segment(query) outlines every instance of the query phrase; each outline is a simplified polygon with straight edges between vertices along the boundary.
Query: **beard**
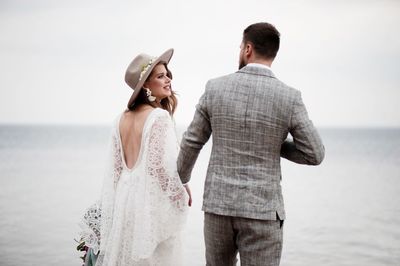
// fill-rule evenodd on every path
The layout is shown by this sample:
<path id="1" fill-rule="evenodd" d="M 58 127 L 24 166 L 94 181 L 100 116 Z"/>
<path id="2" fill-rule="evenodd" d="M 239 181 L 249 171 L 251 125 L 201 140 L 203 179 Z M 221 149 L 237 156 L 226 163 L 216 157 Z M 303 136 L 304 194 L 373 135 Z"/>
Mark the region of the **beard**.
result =
<path id="1" fill-rule="evenodd" d="M 245 66 L 247 65 L 247 64 L 243 58 L 244 57 L 240 56 L 239 61 L 239 70 Z"/>

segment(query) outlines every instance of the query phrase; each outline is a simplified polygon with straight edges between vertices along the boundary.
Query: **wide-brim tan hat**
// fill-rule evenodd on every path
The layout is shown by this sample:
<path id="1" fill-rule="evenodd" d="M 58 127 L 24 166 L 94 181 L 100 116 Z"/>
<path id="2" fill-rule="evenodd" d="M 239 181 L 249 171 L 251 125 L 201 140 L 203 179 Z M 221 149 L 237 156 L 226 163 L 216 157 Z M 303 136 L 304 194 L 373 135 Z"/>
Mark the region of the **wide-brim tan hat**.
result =
<path id="1" fill-rule="evenodd" d="M 135 57 L 128 67 L 125 74 L 125 82 L 134 90 L 132 95 L 128 103 L 128 108 L 133 104 L 143 86 L 144 83 L 156 65 L 161 62 L 168 64 L 173 54 L 174 50 L 171 48 L 166 51 L 160 56 L 158 58 L 142 53 Z"/>

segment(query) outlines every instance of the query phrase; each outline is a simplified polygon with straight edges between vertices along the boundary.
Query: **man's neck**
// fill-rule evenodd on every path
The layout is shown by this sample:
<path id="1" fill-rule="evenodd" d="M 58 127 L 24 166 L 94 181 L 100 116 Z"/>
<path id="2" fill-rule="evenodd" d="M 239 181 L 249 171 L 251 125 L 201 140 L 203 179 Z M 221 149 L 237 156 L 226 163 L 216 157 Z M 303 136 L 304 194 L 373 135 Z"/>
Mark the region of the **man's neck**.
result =
<path id="1" fill-rule="evenodd" d="M 253 63 L 258 64 L 260 64 L 268 66 L 270 69 L 273 61 L 273 60 L 256 59 L 254 59 L 252 60 L 249 60 L 248 63 L 249 64 Z"/>

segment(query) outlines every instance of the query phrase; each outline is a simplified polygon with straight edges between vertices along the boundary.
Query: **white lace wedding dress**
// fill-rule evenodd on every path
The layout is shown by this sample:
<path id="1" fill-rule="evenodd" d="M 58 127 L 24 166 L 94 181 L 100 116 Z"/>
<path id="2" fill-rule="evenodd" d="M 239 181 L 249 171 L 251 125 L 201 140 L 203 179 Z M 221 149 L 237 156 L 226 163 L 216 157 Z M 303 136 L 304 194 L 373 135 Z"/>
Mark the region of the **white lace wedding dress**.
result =
<path id="1" fill-rule="evenodd" d="M 123 266 L 134 265 L 181 265 L 182 253 L 180 241 L 180 235 L 186 219 L 188 198 L 187 194 L 179 178 L 176 167 L 176 161 L 179 147 L 173 121 L 166 110 L 156 108 L 149 114 L 144 125 L 140 149 L 137 161 L 134 167 L 130 169 L 125 164 L 119 129 L 120 116 L 117 118 L 112 131 L 109 165 L 109 169 L 104 180 L 101 201 L 100 252 L 97 261 L 96 266 L 104 265 L 109 266 L 119 265 Z"/>

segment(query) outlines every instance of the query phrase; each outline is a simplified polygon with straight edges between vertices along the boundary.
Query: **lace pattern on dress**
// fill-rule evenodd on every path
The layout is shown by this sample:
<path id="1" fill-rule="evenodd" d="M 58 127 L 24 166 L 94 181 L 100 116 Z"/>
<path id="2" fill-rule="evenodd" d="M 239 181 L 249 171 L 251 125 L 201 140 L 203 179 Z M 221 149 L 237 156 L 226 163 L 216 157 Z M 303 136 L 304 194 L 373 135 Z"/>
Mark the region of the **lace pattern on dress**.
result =
<path id="1" fill-rule="evenodd" d="M 113 135 L 113 139 L 114 161 L 114 170 L 113 174 L 114 186 L 116 186 L 122 172 L 123 166 L 122 167 L 122 162 L 121 147 L 119 144 L 118 137 L 115 135 Z"/>
<path id="2" fill-rule="evenodd" d="M 154 124 L 153 124 L 149 138 L 149 147 L 147 165 L 147 173 L 154 178 L 158 179 L 158 182 L 161 189 L 168 197 L 171 203 L 178 209 L 182 211 L 186 210 L 186 192 L 183 187 L 176 171 L 171 173 L 166 167 L 167 164 L 164 161 L 164 156 L 168 156 L 166 149 L 166 139 L 170 140 L 167 136 L 169 130 L 172 130 L 170 123 L 165 117 L 158 117 Z"/>
<path id="3" fill-rule="evenodd" d="M 94 255 L 98 253 L 100 246 L 100 229 L 101 209 L 99 203 L 95 203 L 86 210 L 84 216 L 79 224 L 82 230 L 80 234 L 81 238 L 85 243 L 85 247 L 86 246 L 93 249 Z"/>
<path id="4" fill-rule="evenodd" d="M 100 256 L 101 258 L 108 242 L 110 232 L 113 220 L 115 193 L 117 184 L 122 173 L 123 168 L 122 165 L 121 148 L 119 144 L 118 135 L 116 128 L 118 119 L 116 120 L 113 128 L 111 133 L 111 137 L 110 141 L 108 165 L 106 168 L 101 196 L 101 224 L 100 231 L 101 235 L 100 248 Z"/>
<path id="5" fill-rule="evenodd" d="M 187 208 L 187 196 L 184 188 L 180 181 L 176 167 L 176 161 L 178 150 L 175 132 L 168 112 L 155 109 L 150 115 L 143 129 L 142 142 L 142 151 L 143 160 L 141 159 L 133 171 L 127 171 L 123 165 L 123 159 L 121 155 L 121 144 L 118 132 L 118 121 L 114 126 L 110 143 L 110 156 L 103 186 L 101 201 L 101 239 L 100 252 L 95 266 L 142 265 L 179 265 L 180 256 L 175 256 L 171 250 L 175 249 L 178 255 L 182 251 L 178 246 L 180 233 L 186 220 Z"/>

